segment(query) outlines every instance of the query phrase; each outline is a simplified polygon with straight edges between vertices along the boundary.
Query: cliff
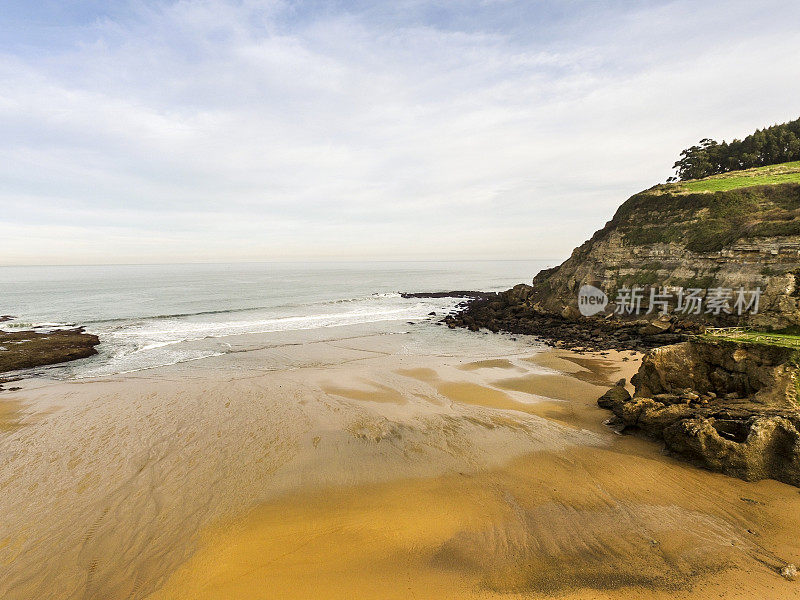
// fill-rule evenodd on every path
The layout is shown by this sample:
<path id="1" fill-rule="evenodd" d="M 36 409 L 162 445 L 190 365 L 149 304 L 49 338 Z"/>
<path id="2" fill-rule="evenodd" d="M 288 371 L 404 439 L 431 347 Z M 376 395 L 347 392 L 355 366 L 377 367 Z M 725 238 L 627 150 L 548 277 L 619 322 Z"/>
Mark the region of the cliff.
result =
<path id="1" fill-rule="evenodd" d="M 700 180 L 658 185 L 633 196 L 621 205 L 611 220 L 590 239 L 574 250 L 570 258 L 558 267 L 540 272 L 534 279 L 528 305 L 536 311 L 578 318 L 578 292 L 583 285 L 592 285 L 605 292 L 610 302 L 601 316 L 611 314 L 618 308 L 615 302 L 619 288 L 643 287 L 643 310 L 647 305 L 649 287 L 663 287 L 674 294 L 680 288 L 702 288 L 704 297 L 708 288 L 761 290 L 758 312 L 746 311 L 739 317 L 730 301 L 731 313 L 687 315 L 689 319 L 720 324 L 742 324 L 778 329 L 800 326 L 800 177 L 800 162 L 726 174 Z M 675 311 L 675 298 L 669 306 Z"/>

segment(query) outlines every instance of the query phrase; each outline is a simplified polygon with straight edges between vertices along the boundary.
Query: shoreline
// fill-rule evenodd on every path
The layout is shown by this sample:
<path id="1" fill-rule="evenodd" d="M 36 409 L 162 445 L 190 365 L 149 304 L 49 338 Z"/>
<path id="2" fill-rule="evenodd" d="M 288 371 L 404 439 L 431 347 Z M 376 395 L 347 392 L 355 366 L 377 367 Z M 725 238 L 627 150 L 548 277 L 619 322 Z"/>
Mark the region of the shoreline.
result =
<path id="1" fill-rule="evenodd" d="M 198 598 L 259 596 L 268 580 L 277 597 L 352 597 L 354 582 L 360 582 L 360 596 L 385 598 L 437 590 L 440 597 L 493 597 L 515 592 L 563 598 L 634 597 L 645 589 L 656 598 L 690 593 L 678 584 L 685 578 L 696 589 L 779 597 L 793 588 L 774 571 L 780 561 L 797 561 L 800 549 L 785 531 L 797 530 L 800 499 L 795 489 L 773 481 L 750 484 L 694 468 L 664 456 L 652 442 L 617 435 L 602 424 L 608 413 L 596 406 L 596 398 L 620 377 L 630 378 L 640 357 L 627 352 L 593 356 L 543 348 L 502 336 L 487 338 L 430 327 L 444 334 L 431 340 L 416 332 L 387 336 L 370 335 L 268 348 L 254 339 L 242 340 L 242 352 L 123 376 L 64 382 L 25 381 L 22 390 L 2 396 L 23 403 L 14 428 L 0 435 L 0 485 L 4 513 L 12 515 L 0 532 L 0 561 L 10 569 L 0 586 L 5 596 Z"/>

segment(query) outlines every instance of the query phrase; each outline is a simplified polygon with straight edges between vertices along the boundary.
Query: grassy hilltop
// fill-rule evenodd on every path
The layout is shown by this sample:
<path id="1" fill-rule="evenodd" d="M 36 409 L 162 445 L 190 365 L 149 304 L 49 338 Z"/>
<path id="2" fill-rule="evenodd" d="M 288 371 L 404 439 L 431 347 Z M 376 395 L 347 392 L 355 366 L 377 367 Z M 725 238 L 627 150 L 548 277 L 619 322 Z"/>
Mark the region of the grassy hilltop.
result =
<path id="1" fill-rule="evenodd" d="M 785 163 L 714 175 L 700 179 L 683 181 L 671 184 L 667 184 L 676 192 L 705 192 L 726 191 L 746 187 L 787 183 L 800 183 L 800 161 Z"/>
<path id="2" fill-rule="evenodd" d="M 663 244 L 681 243 L 687 250 L 700 253 L 717 252 L 737 240 L 770 237 L 800 235 L 800 161 L 710 176 L 706 178 L 659 185 L 633 196 L 620 207 L 605 229 L 620 229 L 628 245 Z"/>

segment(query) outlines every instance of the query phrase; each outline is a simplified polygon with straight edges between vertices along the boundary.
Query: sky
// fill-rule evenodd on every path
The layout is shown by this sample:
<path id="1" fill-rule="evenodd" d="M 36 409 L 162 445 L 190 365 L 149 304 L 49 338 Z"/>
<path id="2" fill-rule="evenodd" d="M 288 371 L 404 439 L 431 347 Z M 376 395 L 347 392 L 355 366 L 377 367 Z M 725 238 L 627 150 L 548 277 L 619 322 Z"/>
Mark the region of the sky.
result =
<path id="1" fill-rule="evenodd" d="M 793 1 L 452 0 L 342 1 L 133 1 L 3 0 L 0 6 L 0 265 L 327 260 L 453 260 L 563 258 L 604 224 L 626 198 L 669 177 L 680 151 L 705 137 L 731 140 L 758 128 L 800 117 L 800 3 Z"/>

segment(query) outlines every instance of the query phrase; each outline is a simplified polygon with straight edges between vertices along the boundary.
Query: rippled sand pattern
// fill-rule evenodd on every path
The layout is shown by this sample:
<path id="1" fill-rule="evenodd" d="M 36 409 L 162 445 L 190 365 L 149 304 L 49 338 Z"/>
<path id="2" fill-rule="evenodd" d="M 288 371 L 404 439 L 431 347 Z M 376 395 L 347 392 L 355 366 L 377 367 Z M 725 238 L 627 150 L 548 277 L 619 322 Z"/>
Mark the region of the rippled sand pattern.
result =
<path id="1" fill-rule="evenodd" d="M 595 406 L 596 391 L 636 366 L 613 356 L 596 359 L 555 352 L 499 358 L 459 356 L 438 359 L 402 354 L 402 338 L 349 341 L 347 351 L 322 342 L 294 349 L 318 366 L 265 372 L 225 357 L 195 366 L 109 380 L 43 384 L 19 394 L 27 410 L 23 425 L 0 435 L 0 598 L 96 599 L 167 598 L 497 598 L 501 597 L 616 598 L 787 598 L 799 591 L 775 572 L 785 562 L 800 562 L 800 496 L 796 488 L 769 481 L 751 484 L 700 470 L 661 456 L 654 444 L 614 434 L 601 425 L 606 414 Z M 274 354 L 248 352 L 248 365 L 270 364 Z"/>

